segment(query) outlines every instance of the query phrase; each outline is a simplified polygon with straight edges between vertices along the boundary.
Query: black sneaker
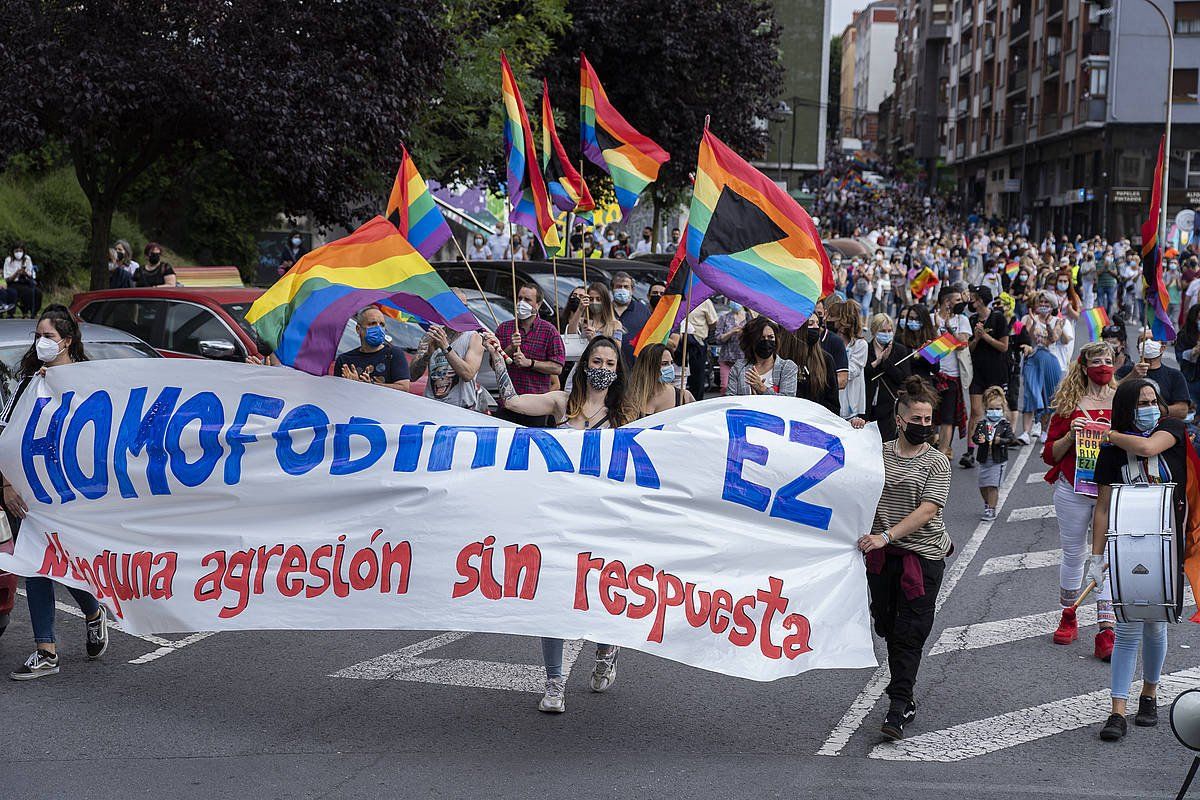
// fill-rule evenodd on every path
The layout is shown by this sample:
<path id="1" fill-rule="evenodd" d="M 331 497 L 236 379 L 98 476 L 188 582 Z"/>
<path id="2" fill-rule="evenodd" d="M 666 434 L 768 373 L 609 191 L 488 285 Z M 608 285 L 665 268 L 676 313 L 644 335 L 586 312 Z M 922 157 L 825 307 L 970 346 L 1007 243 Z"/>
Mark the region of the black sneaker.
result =
<path id="1" fill-rule="evenodd" d="M 1157 725 L 1158 721 L 1157 700 L 1153 697 L 1142 695 L 1139 699 L 1138 711 L 1134 720 L 1136 725 L 1142 727 L 1153 727 Z"/>
<path id="2" fill-rule="evenodd" d="M 963 468 L 968 469 L 976 466 L 975 458 L 972 452 L 968 451 L 959 461 L 959 465 Z"/>
<path id="3" fill-rule="evenodd" d="M 102 606 L 96 619 L 87 620 L 86 625 L 87 629 L 86 648 L 88 658 L 93 660 L 101 657 L 107 649 L 109 642 L 107 627 L 107 617 Z"/>
<path id="4" fill-rule="evenodd" d="M 912 700 L 903 705 L 894 705 L 890 708 L 880 729 L 885 736 L 893 740 L 899 740 L 903 738 L 904 725 L 909 723 L 915 718 L 916 704 Z"/>
<path id="5" fill-rule="evenodd" d="M 1116 714 L 1111 714 L 1108 718 L 1104 726 L 1101 730 L 1099 736 L 1103 741 L 1117 741 L 1123 738 L 1127 732 L 1127 721 L 1123 716 Z"/>
<path id="6" fill-rule="evenodd" d="M 39 649 L 26 660 L 22 666 L 10 674 L 10 679 L 18 681 L 25 681 L 59 673 L 59 659 L 57 655 L 44 650 Z"/>

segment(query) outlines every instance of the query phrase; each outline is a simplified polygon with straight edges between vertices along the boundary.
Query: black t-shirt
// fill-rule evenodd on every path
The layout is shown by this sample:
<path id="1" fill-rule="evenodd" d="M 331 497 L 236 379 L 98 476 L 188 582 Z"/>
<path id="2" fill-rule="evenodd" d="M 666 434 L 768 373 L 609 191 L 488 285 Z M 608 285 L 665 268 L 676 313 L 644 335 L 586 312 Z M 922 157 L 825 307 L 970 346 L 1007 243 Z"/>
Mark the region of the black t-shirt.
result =
<path id="1" fill-rule="evenodd" d="M 1190 402 L 1190 395 L 1186 380 L 1180 371 L 1161 363 L 1159 368 L 1148 370 L 1146 377 L 1157 384 L 1163 400 L 1167 405 Z M 1124 379 L 1132 370 L 1136 362 L 1130 360 L 1125 365 L 1118 369 L 1116 374 L 1119 381 Z"/>
<path id="2" fill-rule="evenodd" d="M 174 275 L 175 273 L 171 265 L 161 261 L 158 267 L 152 270 L 146 266 L 140 266 L 135 272 L 133 276 L 133 282 L 136 287 L 143 288 L 157 287 L 165 285 L 165 277 L 168 275 Z"/>
<path id="3" fill-rule="evenodd" d="M 343 365 L 351 365 L 362 375 L 370 376 L 375 383 L 391 383 L 410 379 L 409 367 L 403 351 L 392 345 L 386 344 L 380 350 L 365 353 L 359 348 L 345 352 L 336 358 L 333 375 L 341 377 Z"/>
<path id="4" fill-rule="evenodd" d="M 845 342 L 840 335 L 830 330 L 826 329 L 820 342 L 823 349 L 832 361 L 835 372 L 842 371 L 848 371 L 849 365 Z"/>
<path id="5" fill-rule="evenodd" d="M 1136 469 L 1144 475 L 1149 475 L 1149 482 L 1164 483 L 1172 482 L 1176 484 L 1174 497 L 1177 531 L 1185 531 L 1187 467 L 1187 427 L 1182 420 L 1167 417 L 1161 420 L 1154 432 L 1163 431 L 1170 433 L 1175 439 L 1175 444 L 1157 456 L 1157 469 L 1152 469 L 1148 458 L 1135 457 Z M 1102 445 L 1095 469 L 1094 482 L 1099 485 L 1114 485 L 1134 483 L 1138 474 L 1130 475 L 1128 453 L 1114 445 Z"/>
<path id="6" fill-rule="evenodd" d="M 973 382 L 990 385 L 1001 385 L 1007 383 L 1008 374 L 1007 353 L 997 350 L 989 343 L 981 339 L 971 352 L 974 373 Z M 993 338 L 999 340 L 1009 335 L 1009 324 L 1002 312 L 991 311 L 984 323 L 985 330 Z M 971 314 L 970 319 L 972 335 L 976 324 L 980 321 L 981 314 Z"/>

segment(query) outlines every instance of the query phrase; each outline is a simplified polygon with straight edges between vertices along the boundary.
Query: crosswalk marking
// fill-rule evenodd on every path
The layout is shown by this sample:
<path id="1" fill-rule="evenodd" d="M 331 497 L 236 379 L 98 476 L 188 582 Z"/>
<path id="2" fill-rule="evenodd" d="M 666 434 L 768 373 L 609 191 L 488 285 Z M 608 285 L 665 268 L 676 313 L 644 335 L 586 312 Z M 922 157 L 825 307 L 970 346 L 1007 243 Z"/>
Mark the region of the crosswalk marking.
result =
<path id="1" fill-rule="evenodd" d="M 869 754 L 870 758 L 896 761 L 951 762 L 976 757 L 1038 740 L 1105 721 L 1110 713 L 1110 689 L 1100 690 L 914 736 L 898 742 L 876 745 Z M 1184 690 L 1200 687 L 1200 666 L 1163 676 L 1157 692 L 1157 702 L 1160 707 L 1169 705 Z M 1131 697 L 1135 697 L 1140 688 L 1140 680 L 1131 692 Z"/>
<path id="2" fill-rule="evenodd" d="M 1009 619 L 985 622 L 945 629 L 929 652 L 931 656 L 953 651 L 973 650 L 1042 636 L 1049 637 L 1057 626 L 1061 617 L 1061 609 Z M 1081 628 L 1096 624 L 1096 612 L 1094 604 L 1084 604 L 1077 610 L 1077 619 Z"/>
<path id="3" fill-rule="evenodd" d="M 1026 484 L 1039 484 L 1045 482 L 1045 473 L 1038 472 L 1034 472 L 1027 475 Z"/>
<path id="4" fill-rule="evenodd" d="M 473 634 L 453 631 L 440 634 L 393 652 L 355 664 L 330 675 L 330 677 L 366 680 L 399 680 L 475 688 L 494 689 L 542 694 L 545 687 L 545 668 L 541 665 L 523 664 L 454 658 L 443 659 L 424 657 L 425 653 L 456 642 Z M 582 640 L 565 641 L 563 656 L 563 675 L 568 678 L 584 644 Z"/>
<path id="5" fill-rule="evenodd" d="M 1057 566 L 1061 562 L 1062 554 L 1062 549 L 1045 550 L 994 557 L 985 562 L 978 575 L 998 574 L 1028 569 L 1032 569 L 1050 566 Z"/>
<path id="6" fill-rule="evenodd" d="M 1013 509 L 1008 516 L 1008 521 L 1013 522 L 1052 518 L 1055 516 L 1055 510 L 1053 505 L 1045 505 Z"/>

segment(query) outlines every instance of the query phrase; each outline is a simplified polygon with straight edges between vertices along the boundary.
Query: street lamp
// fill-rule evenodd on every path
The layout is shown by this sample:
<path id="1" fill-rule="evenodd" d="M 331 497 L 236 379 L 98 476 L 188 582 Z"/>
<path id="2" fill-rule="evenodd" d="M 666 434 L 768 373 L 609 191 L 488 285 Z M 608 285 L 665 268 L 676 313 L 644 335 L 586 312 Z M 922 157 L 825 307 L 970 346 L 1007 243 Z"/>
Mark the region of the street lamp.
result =
<path id="1" fill-rule="evenodd" d="M 1171 129 L 1173 105 L 1174 38 L 1171 24 L 1163 12 L 1153 0 L 1144 0 L 1161 19 L 1167 32 L 1168 44 L 1168 56 L 1167 87 L 1164 141 L 1164 153 L 1161 192 L 1161 205 L 1157 239 L 1161 254 L 1166 245 L 1168 194 L 1169 183 L 1168 178 L 1170 158 Z M 1100 0 L 1081 0 L 1082 3 L 1100 5 Z M 1112 14 L 1112 9 L 1101 6 L 1102 10 Z"/>

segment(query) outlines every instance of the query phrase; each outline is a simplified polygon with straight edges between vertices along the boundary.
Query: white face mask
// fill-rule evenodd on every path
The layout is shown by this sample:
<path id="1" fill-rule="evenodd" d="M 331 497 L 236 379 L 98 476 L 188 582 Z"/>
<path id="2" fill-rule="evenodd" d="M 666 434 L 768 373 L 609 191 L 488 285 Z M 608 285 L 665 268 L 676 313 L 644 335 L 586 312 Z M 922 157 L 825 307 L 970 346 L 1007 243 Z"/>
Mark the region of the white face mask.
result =
<path id="1" fill-rule="evenodd" d="M 516 309 L 516 315 L 518 319 L 523 320 L 528 319 L 534 315 L 534 307 L 524 300 L 520 300 L 517 304 Z"/>
<path id="2" fill-rule="evenodd" d="M 24 258 L 24 251 L 20 250 L 16 250 L 13 254 L 13 258 L 17 261 L 22 261 Z"/>
<path id="3" fill-rule="evenodd" d="M 48 363 L 56 359 L 62 351 L 62 346 L 57 342 L 45 336 L 40 336 L 35 344 L 35 352 L 39 359 L 44 363 Z"/>
<path id="4" fill-rule="evenodd" d="M 1154 340 L 1148 340 L 1143 343 L 1142 350 L 1143 356 L 1148 360 L 1152 360 L 1160 357 L 1162 352 L 1162 344 Z"/>

